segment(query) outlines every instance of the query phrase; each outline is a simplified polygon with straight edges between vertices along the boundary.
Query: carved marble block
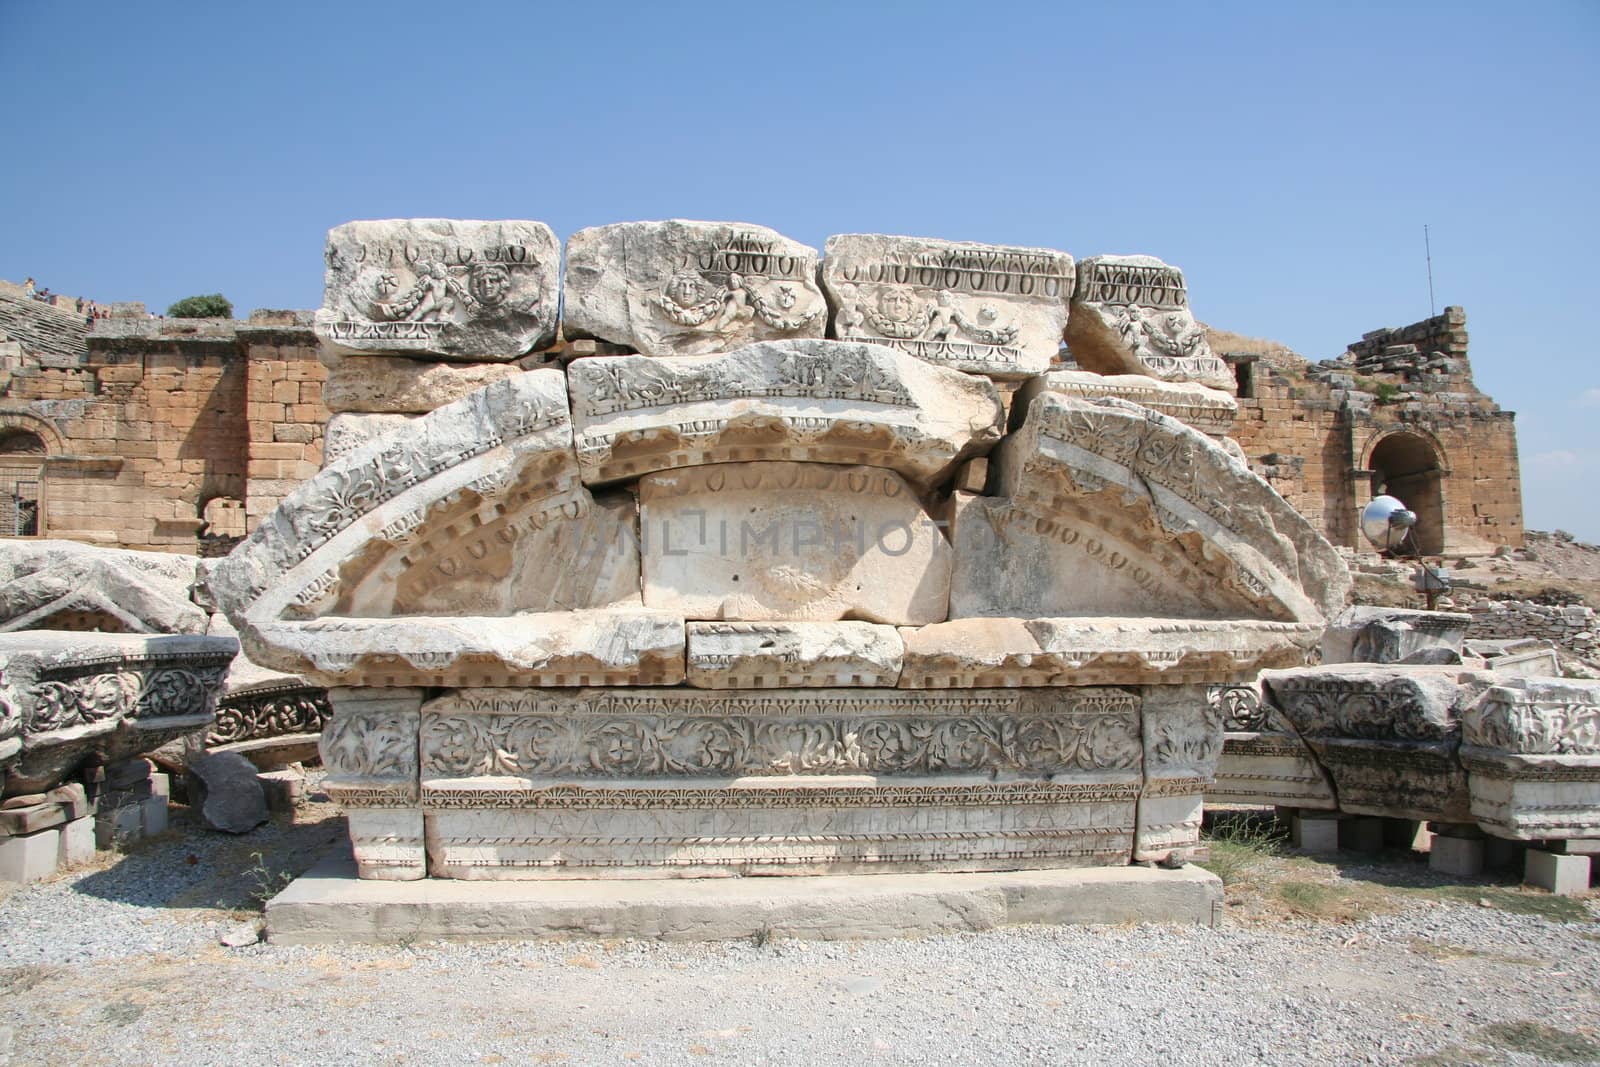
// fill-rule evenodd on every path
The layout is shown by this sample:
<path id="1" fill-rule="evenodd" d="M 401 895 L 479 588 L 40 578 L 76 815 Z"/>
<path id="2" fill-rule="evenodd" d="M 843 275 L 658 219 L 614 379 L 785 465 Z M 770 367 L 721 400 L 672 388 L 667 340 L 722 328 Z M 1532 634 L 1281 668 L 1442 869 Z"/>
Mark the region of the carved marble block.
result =
<path id="1" fill-rule="evenodd" d="M 328 694 L 332 712 L 321 737 L 320 752 L 326 772 L 324 789 L 345 808 L 359 877 L 389 880 L 416 880 L 427 875 L 423 833 L 423 814 L 418 805 L 419 790 L 418 733 L 424 690 L 413 688 L 333 688 Z"/>
<path id="2" fill-rule="evenodd" d="M 650 356 L 699 355 L 724 352 L 758 341 L 823 337 L 827 321 L 826 304 L 817 283 L 817 251 L 764 227 L 741 223 L 671 220 L 621 223 L 580 230 L 567 240 L 563 329 L 567 339 L 592 338 L 626 346 Z"/>
<path id="3" fill-rule="evenodd" d="M 1502 677 L 1462 714 L 1461 760 L 1466 769 L 1473 817 L 1490 834 L 1520 840 L 1600 838 L 1600 682 L 1526 677 L 1510 679 Z"/>
<path id="4" fill-rule="evenodd" d="M 1213 782 L 1223 745 L 1222 717 L 1218 706 L 1210 700 L 1206 685 L 1147 686 L 1143 691 L 1142 722 L 1145 780 L 1139 807 L 1133 858 L 1137 861 L 1165 862 L 1184 859 L 1199 845 L 1205 791 Z"/>
<path id="5" fill-rule="evenodd" d="M 1155 617 L 1268 619 L 1319 627 L 1342 606 L 1350 581 L 1347 567 L 1324 538 L 1265 482 L 1234 459 L 1217 442 L 1175 420 L 1115 397 L 1091 398 L 1043 391 L 1031 400 L 1024 423 L 990 457 L 989 497 L 955 494 L 952 534 L 957 556 L 950 615 L 1018 617 L 1127 614 Z M 997 553 L 1004 553 L 1006 566 L 993 566 Z"/>
<path id="6" fill-rule="evenodd" d="M 1051 371 L 1029 379 L 1021 384 L 1011 405 L 1010 420 L 1013 429 L 1021 427 L 1033 398 L 1045 392 L 1091 400 L 1112 397 L 1129 402 L 1170 417 L 1208 436 L 1221 439 L 1231 433 L 1238 414 L 1238 402 L 1229 393 L 1191 382 L 1171 382 L 1141 374 L 1101 374 L 1084 371 Z"/>
<path id="7" fill-rule="evenodd" d="M 1058 355 L 1074 285 L 1074 264 L 1071 255 L 1049 249 L 1000 246 L 874 234 L 843 234 L 827 239 L 822 277 L 834 314 L 832 335 L 842 340 L 866 341 L 892 346 L 927 362 L 1002 379 L 1022 378 L 1043 372 Z"/>
<path id="8" fill-rule="evenodd" d="M 1196 382 L 1233 394 L 1238 385 L 1225 362 L 1211 351 L 1203 326 L 1194 321 L 1182 271 L 1152 256 L 1104 256 L 1088 257 L 1079 263 L 1078 280 L 1066 333 L 1069 350 L 1082 368 L 1104 374 L 1142 374 L 1165 380 Z"/>
<path id="9" fill-rule="evenodd" d="M 687 678 L 689 685 L 710 689 L 840 686 L 894 687 L 900 675 L 904 644 L 896 627 L 863 622 L 773 622 L 691 622 L 687 624 Z"/>
<path id="10" fill-rule="evenodd" d="M 552 230 L 541 221 L 410 219 L 349 222 L 330 231 L 327 238 L 324 306 L 315 313 L 315 330 L 321 343 L 339 351 L 385 353 L 474 361 L 510 361 L 555 342 L 560 301 L 559 245 Z"/>
<path id="11" fill-rule="evenodd" d="M 205 633 L 208 616 L 189 599 L 198 564 L 194 558 L 167 553 L 98 548 L 70 540 L 0 540 L 0 632 L 35 630 L 97 630 L 133 633 Z"/>
<path id="12" fill-rule="evenodd" d="M 1351 662 L 1448 664 L 1461 662 L 1464 638 L 1473 618 L 1468 614 L 1361 605 L 1353 605 L 1331 621 L 1322 639 L 1322 663 L 1329 664 Z"/>
<path id="13" fill-rule="evenodd" d="M 716 464 L 648 475 L 639 482 L 644 605 L 701 620 L 835 620 L 849 618 L 892 624 L 919 624 L 943 620 L 947 610 L 951 553 L 942 532 L 924 510 L 916 492 L 898 474 L 879 468 L 781 462 Z"/>
<path id="14" fill-rule="evenodd" d="M 752 345 L 724 355 L 657 360 L 640 355 L 575 359 L 567 368 L 578 456 L 585 483 L 593 485 L 677 467 L 742 460 L 792 460 L 877 466 L 895 471 L 921 487 L 936 483 L 964 458 L 987 450 L 1002 435 L 1003 413 L 993 385 L 987 380 L 932 366 L 884 346 L 811 340 Z"/>
<path id="15" fill-rule="evenodd" d="M 1261 678 L 1270 696 L 1331 776 L 1343 813 L 1456 823 L 1471 822 L 1467 780 L 1458 756 L 1461 738 L 1460 708 L 1482 690 L 1457 668 L 1360 665 L 1337 665 L 1265 672 Z"/>
<path id="16" fill-rule="evenodd" d="M 1258 683 L 1238 685 L 1214 685 L 1207 688 L 1207 700 L 1221 716 L 1224 730 L 1223 746 L 1214 781 L 1205 791 L 1205 803 L 1335 810 L 1339 807 L 1330 781 L 1311 751 L 1284 718 L 1281 711 L 1263 699 Z"/>
<path id="17" fill-rule="evenodd" d="M 214 719 L 216 702 L 239 644 L 231 638 L 184 635 L 161 636 L 104 633 L 35 631 L 0 635 L 0 795 L 43 792 L 56 785 L 81 764 L 113 762 L 147 752 L 185 734 L 205 729 Z"/>
<path id="18" fill-rule="evenodd" d="M 1138 696 L 1118 690 L 1074 689 L 1035 692 L 973 690 L 954 695 L 851 689 L 704 692 L 693 690 L 462 690 L 426 703 L 420 731 L 421 789 L 429 863 L 436 874 L 460 878 L 648 877 L 1006 869 L 1124 863 L 1131 849 L 1143 754 Z"/>

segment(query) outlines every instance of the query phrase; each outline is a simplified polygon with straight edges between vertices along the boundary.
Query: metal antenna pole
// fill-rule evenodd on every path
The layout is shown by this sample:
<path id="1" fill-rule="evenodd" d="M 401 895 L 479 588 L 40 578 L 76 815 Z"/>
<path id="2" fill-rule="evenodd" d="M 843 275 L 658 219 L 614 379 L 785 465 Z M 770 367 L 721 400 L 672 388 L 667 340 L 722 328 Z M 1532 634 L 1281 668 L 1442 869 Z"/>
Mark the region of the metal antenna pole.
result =
<path id="1" fill-rule="evenodd" d="M 1424 227 L 1425 244 L 1430 302 L 1430 318 L 1436 314 L 1435 305 L 1434 287 L 1431 266 L 1431 244 L 1429 236 L 1429 228 L 1426 223 Z"/>

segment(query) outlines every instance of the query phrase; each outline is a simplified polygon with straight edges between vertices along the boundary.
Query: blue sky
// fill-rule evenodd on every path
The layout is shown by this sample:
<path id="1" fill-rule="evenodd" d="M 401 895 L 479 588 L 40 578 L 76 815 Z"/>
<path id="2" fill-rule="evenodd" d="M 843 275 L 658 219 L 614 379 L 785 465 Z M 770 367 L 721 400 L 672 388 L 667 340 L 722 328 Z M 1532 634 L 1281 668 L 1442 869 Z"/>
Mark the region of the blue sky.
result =
<path id="1" fill-rule="evenodd" d="M 1421 227 L 1431 226 L 1437 303 L 1466 307 L 1478 384 L 1517 414 L 1528 525 L 1600 542 L 1600 356 L 1586 256 L 1600 237 L 1596 105 L 1600 100 L 1600 3 L 1234 4 L 987 3 L 712 5 L 653 3 L 49 3 L 0 0 L 0 91 L 9 105 L 0 182 L 0 276 L 108 300 L 141 299 L 158 309 L 189 293 L 223 291 L 239 309 L 319 305 L 323 232 L 353 218 L 432 216 L 544 219 L 563 237 L 589 224 L 670 216 L 759 222 L 819 247 L 830 233 L 868 231 L 1057 247 L 1078 255 L 1149 252 L 1186 269 L 1197 316 L 1225 329 L 1280 340 L 1311 358 L 1331 358 L 1366 331 L 1429 314 Z"/>

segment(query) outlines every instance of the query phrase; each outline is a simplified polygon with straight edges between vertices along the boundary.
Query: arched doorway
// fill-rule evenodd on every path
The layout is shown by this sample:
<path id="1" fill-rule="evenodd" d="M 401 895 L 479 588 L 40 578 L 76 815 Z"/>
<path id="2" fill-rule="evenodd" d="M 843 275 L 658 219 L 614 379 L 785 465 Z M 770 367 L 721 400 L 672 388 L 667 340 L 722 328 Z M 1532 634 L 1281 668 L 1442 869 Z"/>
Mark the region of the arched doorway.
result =
<path id="1" fill-rule="evenodd" d="M 1419 517 L 1414 536 L 1419 550 L 1428 556 L 1444 553 L 1445 527 L 1442 481 L 1443 469 L 1435 444 L 1423 435 L 1398 431 L 1383 437 L 1372 450 L 1367 466 L 1372 473 L 1372 494 L 1386 493 L 1400 500 Z"/>
<path id="2" fill-rule="evenodd" d="M 24 429 L 0 427 L 0 536 L 37 536 L 42 530 L 41 499 L 40 493 L 42 465 L 47 452 L 46 444 L 39 435 Z"/>

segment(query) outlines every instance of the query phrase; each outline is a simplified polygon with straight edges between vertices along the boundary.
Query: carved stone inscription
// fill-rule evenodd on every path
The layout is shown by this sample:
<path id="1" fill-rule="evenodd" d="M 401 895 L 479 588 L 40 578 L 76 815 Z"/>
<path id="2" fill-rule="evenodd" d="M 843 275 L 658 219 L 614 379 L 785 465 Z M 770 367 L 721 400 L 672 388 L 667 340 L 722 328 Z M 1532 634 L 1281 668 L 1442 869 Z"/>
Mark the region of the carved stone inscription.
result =
<path id="1" fill-rule="evenodd" d="M 1067 341 L 1075 359 L 1083 368 L 1105 374 L 1144 374 L 1173 381 L 1194 381 L 1233 393 L 1237 385 L 1227 365 L 1211 351 L 1204 329 L 1191 314 L 1182 271 L 1150 256 L 1096 256 L 1081 261 L 1078 285 L 1067 330 Z"/>
<path id="2" fill-rule="evenodd" d="M 568 240 L 565 324 L 567 337 L 592 337 L 632 347 L 647 355 L 714 354 L 757 341 L 785 338 L 822 337 L 826 323 L 826 306 L 816 281 L 817 251 L 763 227 L 744 224 L 672 220 L 613 224 L 579 231 Z"/>
<path id="3" fill-rule="evenodd" d="M 1043 372 L 1059 350 L 1074 284 L 1074 265 L 1071 255 L 1047 249 L 996 246 L 870 234 L 845 234 L 828 239 L 822 277 L 835 312 L 833 334 L 837 338 L 887 344 L 925 361 L 998 378 L 1019 378 Z"/>
<path id="4" fill-rule="evenodd" d="M 328 233 L 324 307 L 317 312 L 315 326 L 320 340 L 337 349 L 491 361 L 511 360 L 554 343 L 559 299 L 559 245 L 551 229 L 542 222 L 414 219 L 350 222 Z"/>

